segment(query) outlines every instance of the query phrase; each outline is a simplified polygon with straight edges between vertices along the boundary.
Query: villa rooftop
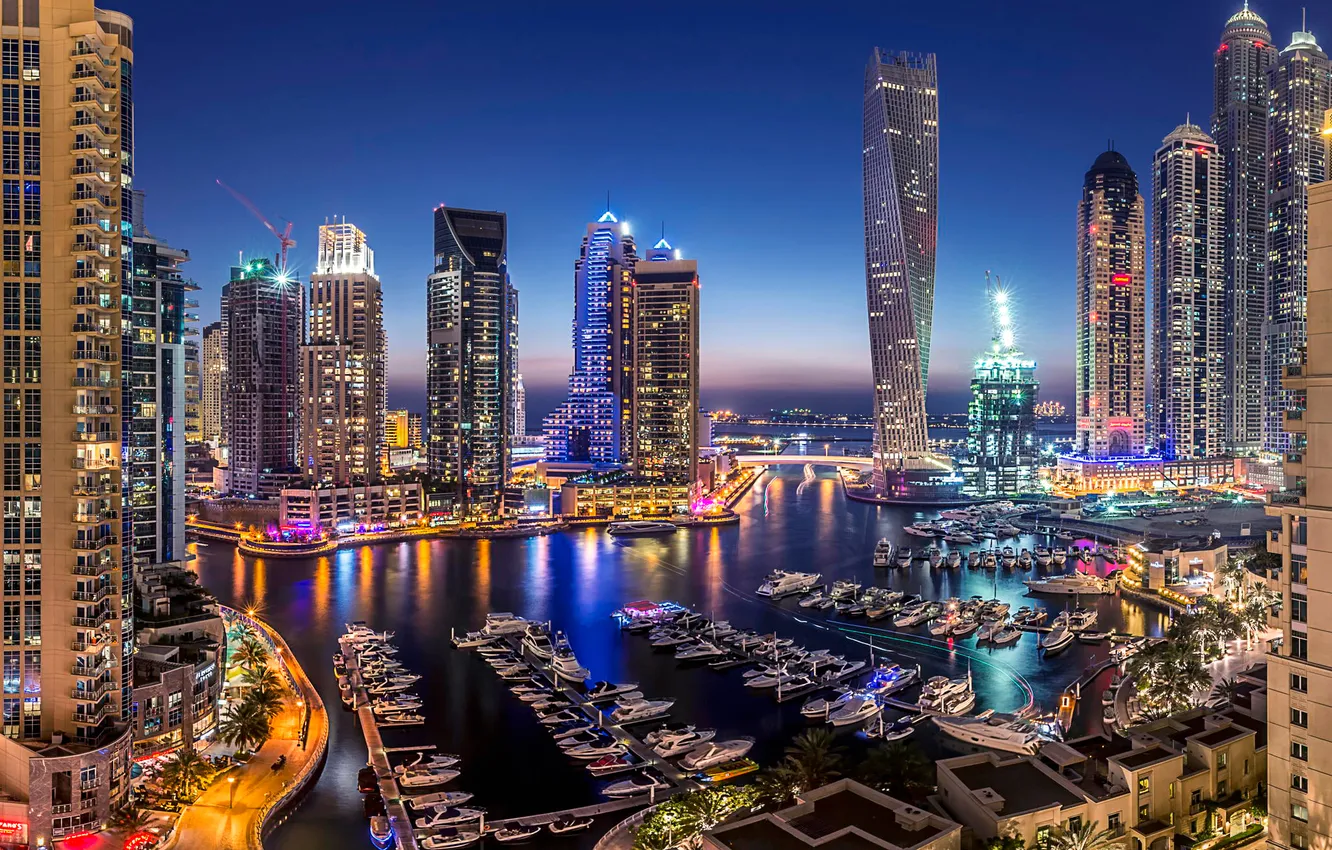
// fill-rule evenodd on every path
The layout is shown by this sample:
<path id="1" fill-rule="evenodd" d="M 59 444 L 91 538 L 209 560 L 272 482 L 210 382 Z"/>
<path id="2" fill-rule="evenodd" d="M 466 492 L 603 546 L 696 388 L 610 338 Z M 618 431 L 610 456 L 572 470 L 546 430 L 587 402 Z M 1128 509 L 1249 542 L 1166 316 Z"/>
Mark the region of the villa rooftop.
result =
<path id="1" fill-rule="evenodd" d="M 940 764 L 949 771 L 983 803 L 998 797 L 1001 802 L 995 813 L 1004 816 L 1039 810 L 1054 805 L 1062 807 L 1077 805 L 1085 801 L 1031 760 L 1020 758 L 1004 762 L 984 761 L 972 764 L 956 765 Z"/>
<path id="2" fill-rule="evenodd" d="M 1137 770 L 1155 763 L 1182 755 L 1163 746 L 1156 744 L 1124 754 L 1112 757 L 1117 762 L 1127 769 L 1132 770 Z"/>

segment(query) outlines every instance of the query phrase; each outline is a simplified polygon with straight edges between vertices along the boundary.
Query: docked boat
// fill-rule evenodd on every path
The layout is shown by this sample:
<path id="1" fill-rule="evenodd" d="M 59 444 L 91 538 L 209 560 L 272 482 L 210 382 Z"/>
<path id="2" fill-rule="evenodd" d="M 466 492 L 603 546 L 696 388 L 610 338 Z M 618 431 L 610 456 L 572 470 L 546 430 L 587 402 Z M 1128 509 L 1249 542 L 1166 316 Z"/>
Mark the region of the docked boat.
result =
<path id="1" fill-rule="evenodd" d="M 917 523 L 905 527 L 903 530 L 907 533 L 916 536 L 928 538 L 934 538 L 939 536 L 939 530 L 933 523 Z"/>
<path id="2" fill-rule="evenodd" d="M 936 546 L 930 546 L 926 548 L 925 557 L 928 564 L 931 568 L 937 568 L 942 559 L 942 554 L 940 549 Z"/>
<path id="3" fill-rule="evenodd" d="M 866 737 L 885 741 L 893 741 L 905 738 L 914 732 L 913 717 L 904 717 L 891 722 L 885 722 L 882 713 L 878 717 L 871 720 L 866 726 L 864 730 Z"/>
<path id="4" fill-rule="evenodd" d="M 1062 566 L 1066 563 L 1067 557 L 1067 552 L 1062 546 L 1056 546 L 1051 549 L 1051 560 L 1054 565 Z"/>
<path id="5" fill-rule="evenodd" d="M 493 612 L 487 615 L 486 623 L 482 630 L 484 634 L 492 636 L 503 636 L 524 633 L 530 624 L 528 620 L 508 612 Z"/>
<path id="6" fill-rule="evenodd" d="M 970 673 L 965 678 L 951 679 L 941 676 L 932 677 L 924 686 L 917 703 L 921 710 L 925 712 L 952 715 L 964 714 L 974 706 L 976 700 Z"/>
<path id="7" fill-rule="evenodd" d="M 466 792 L 435 792 L 427 794 L 405 795 L 403 798 L 406 803 L 415 809 L 460 807 L 472 799 L 473 794 Z"/>
<path id="8" fill-rule="evenodd" d="M 1006 625 L 1007 621 L 1003 619 L 988 620 L 981 624 L 976 634 L 977 643 L 989 642 L 997 632 L 998 632 Z"/>
<path id="9" fill-rule="evenodd" d="M 960 567 L 962 560 L 962 556 L 960 551 L 956 549 L 951 549 L 945 557 L 945 565 L 949 568 L 956 568 Z"/>
<path id="10" fill-rule="evenodd" d="M 558 678 L 574 683 L 581 683 L 590 677 L 590 672 L 580 665 L 570 646 L 566 636 L 561 632 L 555 636 L 553 656 L 551 660 L 551 672 Z"/>
<path id="11" fill-rule="evenodd" d="M 565 754 L 572 758 L 584 760 L 592 760 L 610 756 L 617 756 L 624 755 L 627 751 L 627 747 L 613 740 L 601 740 L 595 743 L 581 744 L 564 750 Z"/>
<path id="12" fill-rule="evenodd" d="M 1021 629 L 1011 623 L 1007 623 L 991 634 L 989 639 L 992 644 L 1003 646 L 1010 644 L 1020 639 L 1023 633 Z"/>
<path id="13" fill-rule="evenodd" d="M 902 609 L 893 620 L 894 627 L 902 628 L 913 627 L 930 619 L 938 613 L 938 606 L 931 603 L 919 603 L 919 604 Z"/>
<path id="14" fill-rule="evenodd" d="M 835 697 L 819 697 L 806 701 L 801 708 L 801 715 L 809 719 L 826 719 L 830 714 L 853 696 L 853 692 L 844 689 Z"/>
<path id="15" fill-rule="evenodd" d="M 955 622 L 950 632 L 951 636 L 960 638 L 968 636 L 976 631 L 980 628 L 981 624 L 978 620 L 971 616 L 967 616 L 962 618 Z"/>
<path id="16" fill-rule="evenodd" d="M 536 835 L 541 831 L 541 827 L 536 825 L 520 825 L 500 828 L 491 834 L 498 843 L 512 843 L 526 840 Z"/>
<path id="17" fill-rule="evenodd" d="M 801 598 L 797 603 L 799 607 L 807 608 L 816 606 L 824 599 L 826 598 L 822 590 L 814 590 Z"/>
<path id="18" fill-rule="evenodd" d="M 461 648 L 476 648 L 492 644 L 497 640 L 497 636 L 476 631 L 453 637 L 453 642 L 456 647 Z"/>
<path id="19" fill-rule="evenodd" d="M 456 778 L 460 773 L 457 769 L 435 768 L 430 768 L 407 771 L 396 778 L 400 786 L 407 788 L 427 787 L 446 784 Z"/>
<path id="20" fill-rule="evenodd" d="M 1074 641 L 1074 634 L 1068 627 L 1068 616 L 1062 613 L 1056 619 L 1050 632 L 1041 636 L 1038 644 L 1040 649 L 1048 654 L 1062 650 Z"/>
<path id="21" fill-rule="evenodd" d="M 596 744 L 608 740 L 607 736 L 599 730 L 595 731 L 589 729 L 573 733 L 568 736 L 556 738 L 557 746 L 564 751 L 586 744 Z"/>
<path id="22" fill-rule="evenodd" d="M 979 550 L 973 549 L 967 553 L 967 565 L 969 569 L 975 569 L 980 567 L 981 563 L 981 554 Z"/>
<path id="23" fill-rule="evenodd" d="M 615 684 L 603 681 L 599 681 L 586 691 L 585 697 L 588 702 L 599 702 L 616 697 L 637 690 L 638 683 L 627 683 Z"/>
<path id="24" fill-rule="evenodd" d="M 839 727 L 856 724 L 862 724 L 882 711 L 882 707 L 874 696 L 862 693 L 854 693 L 842 705 L 828 715 L 827 722 L 835 727 Z"/>
<path id="25" fill-rule="evenodd" d="M 1048 566 L 1052 561 L 1052 554 L 1050 550 L 1042 546 L 1038 546 L 1035 551 L 1035 559 L 1037 564 L 1041 566 Z"/>
<path id="26" fill-rule="evenodd" d="M 920 667 L 905 668 L 897 664 L 879 666 L 872 675 L 868 683 L 864 686 L 864 690 L 882 697 L 886 697 L 905 689 L 919 680 L 920 676 Z"/>
<path id="27" fill-rule="evenodd" d="M 646 773 L 640 773 L 628 779 L 613 783 L 601 791 L 602 795 L 613 798 L 623 798 L 646 794 L 654 790 L 661 790 L 670 787 L 670 783 L 655 775 Z"/>
<path id="28" fill-rule="evenodd" d="M 666 723 L 646 734 L 643 739 L 645 744 L 652 747 L 678 736 L 694 733 L 696 727 L 692 724 L 678 723 Z"/>
<path id="29" fill-rule="evenodd" d="M 850 580 L 839 579 L 834 582 L 830 590 L 828 595 L 835 600 L 847 600 L 854 599 L 861 587 L 860 583 Z"/>
<path id="30" fill-rule="evenodd" d="M 456 848 L 466 847 L 479 841 L 481 837 L 480 831 L 474 828 L 460 829 L 447 829 L 419 840 L 419 846 L 425 850 L 452 850 Z"/>
<path id="31" fill-rule="evenodd" d="M 754 738 L 743 737 L 720 742 L 708 742 L 700 745 L 684 756 L 680 763 L 682 769 L 691 771 L 702 770 L 745 756 L 754 745 Z"/>
<path id="32" fill-rule="evenodd" d="M 946 534 L 944 539 L 951 544 L 971 544 L 975 542 L 975 538 L 971 533 L 961 530 L 954 530 Z"/>
<path id="33" fill-rule="evenodd" d="M 550 660 L 553 654 L 554 647 L 550 636 L 545 626 L 538 624 L 533 624 L 527 628 L 522 642 L 522 646 L 524 650 L 540 660 Z"/>
<path id="34" fill-rule="evenodd" d="M 675 533 L 678 527 L 673 523 L 665 521 L 656 521 L 638 520 L 636 521 L 619 521 L 610 523 L 607 527 L 607 533 L 614 536 L 632 536 L 666 534 Z"/>
<path id="35" fill-rule="evenodd" d="M 1073 574 L 1053 576 L 1042 579 L 1027 580 L 1023 582 L 1031 592 L 1070 595 L 1104 595 L 1113 592 L 1110 582 L 1097 576 L 1079 572 Z"/>
<path id="36" fill-rule="evenodd" d="M 633 700 L 623 700 L 616 703 L 611 715 L 614 722 L 619 724 L 640 722 L 664 716 L 673 704 L 675 700 L 649 700 L 640 698 Z"/>
<path id="37" fill-rule="evenodd" d="M 892 542 L 885 538 L 879 541 L 876 545 L 873 554 L 872 563 L 874 567 L 888 567 L 892 565 L 895 547 Z"/>
<path id="38" fill-rule="evenodd" d="M 1083 633 L 1087 632 L 1096 624 L 1098 617 L 1098 611 L 1094 608 L 1080 608 L 1070 613 L 1068 620 L 1068 628 L 1071 632 L 1078 633 Z"/>
<path id="39" fill-rule="evenodd" d="M 675 656 L 679 661 L 698 661 L 716 658 L 725 654 L 723 650 L 713 644 L 706 641 L 698 641 L 697 643 L 677 648 Z"/>
<path id="40" fill-rule="evenodd" d="M 1010 546 L 1005 546 L 1001 551 L 1001 563 L 1004 568 L 1011 568 L 1015 566 L 1017 562 L 1017 557 L 1014 549 Z"/>
<path id="41" fill-rule="evenodd" d="M 895 565 L 900 568 L 905 568 L 910 566 L 913 557 L 913 553 L 910 547 L 901 547 L 898 550 L 894 560 Z"/>
<path id="42" fill-rule="evenodd" d="M 394 830 L 387 816 L 383 815 L 377 815 L 370 818 L 370 831 L 373 845 L 379 850 L 386 850 L 393 845 L 394 837 Z"/>
<path id="43" fill-rule="evenodd" d="M 991 570 L 996 569 L 997 565 L 997 561 L 996 556 L 993 550 L 987 550 L 982 557 L 982 565 L 984 569 Z"/>
<path id="44" fill-rule="evenodd" d="M 547 829 L 553 834 L 567 834 L 581 831 L 590 828 L 594 822 L 594 818 L 586 816 L 580 817 L 565 815 L 547 825 Z"/>
<path id="45" fill-rule="evenodd" d="M 541 717 L 539 722 L 543 725 L 553 726 L 571 723 L 586 720 L 586 716 L 575 712 L 568 709 L 564 709 Z"/>
<path id="46" fill-rule="evenodd" d="M 933 721 L 944 733 L 958 740 L 979 746 L 1025 755 L 1035 755 L 1046 740 L 1032 723 L 1024 719 L 1009 715 L 987 713 L 976 717 L 934 717 Z"/>
<path id="47" fill-rule="evenodd" d="M 393 770 L 395 774 L 401 774 L 411 770 L 418 769 L 422 770 L 453 767 L 461 761 L 460 757 L 456 755 L 439 753 L 433 753 L 428 755 L 422 750 L 413 761 L 407 764 L 395 766 Z"/>
<path id="48" fill-rule="evenodd" d="M 432 829 L 440 827 L 451 826 L 477 821 L 485 814 L 485 810 L 478 808 L 460 807 L 456 808 L 443 808 L 435 810 L 429 815 L 415 819 L 414 825 L 420 829 Z"/>
<path id="49" fill-rule="evenodd" d="M 663 741 L 654 748 L 654 753 L 663 758 L 672 758 L 686 754 L 699 745 L 711 741 L 716 736 L 716 730 L 695 730 L 687 734 L 676 736 Z"/>
<path id="50" fill-rule="evenodd" d="M 402 712 L 385 715 L 377 718 L 376 723 L 380 726 L 396 726 L 419 725 L 425 723 L 425 717 L 417 712 L 409 711 Z"/>
<path id="51" fill-rule="evenodd" d="M 775 570 L 764 579 L 757 591 L 758 595 L 771 597 L 775 598 L 805 591 L 813 587 L 819 580 L 821 574 L 779 570 Z"/>

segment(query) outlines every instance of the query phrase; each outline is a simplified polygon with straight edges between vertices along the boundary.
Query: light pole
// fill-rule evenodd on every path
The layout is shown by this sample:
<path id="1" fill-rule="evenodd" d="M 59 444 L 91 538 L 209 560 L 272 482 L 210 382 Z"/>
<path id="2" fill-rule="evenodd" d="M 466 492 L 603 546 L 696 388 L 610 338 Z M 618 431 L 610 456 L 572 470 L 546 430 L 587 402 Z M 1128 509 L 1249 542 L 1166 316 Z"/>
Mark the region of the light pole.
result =
<path id="1" fill-rule="evenodd" d="M 229 800 L 228 809 L 231 809 L 234 803 L 234 799 L 236 788 L 236 777 L 228 777 L 229 787 Z"/>

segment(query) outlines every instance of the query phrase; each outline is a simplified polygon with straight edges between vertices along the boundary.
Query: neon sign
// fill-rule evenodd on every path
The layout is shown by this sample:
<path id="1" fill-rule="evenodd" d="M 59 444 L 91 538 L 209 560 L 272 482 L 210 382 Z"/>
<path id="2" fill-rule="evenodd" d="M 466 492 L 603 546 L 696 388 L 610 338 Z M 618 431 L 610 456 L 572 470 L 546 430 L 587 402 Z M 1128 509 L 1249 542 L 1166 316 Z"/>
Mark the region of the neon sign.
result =
<path id="1" fill-rule="evenodd" d="M 1126 285 L 1131 283 L 1131 276 L 1127 274 L 1114 274 L 1111 282 L 1115 285 Z"/>

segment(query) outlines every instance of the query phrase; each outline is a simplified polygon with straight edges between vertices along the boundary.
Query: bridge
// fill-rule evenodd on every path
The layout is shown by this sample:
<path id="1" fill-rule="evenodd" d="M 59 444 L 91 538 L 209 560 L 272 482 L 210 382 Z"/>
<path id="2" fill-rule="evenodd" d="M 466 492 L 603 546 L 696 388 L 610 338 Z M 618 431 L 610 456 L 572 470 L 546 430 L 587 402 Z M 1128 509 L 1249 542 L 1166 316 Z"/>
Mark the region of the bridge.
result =
<path id="1" fill-rule="evenodd" d="M 872 469 L 872 459 L 867 457 L 796 454 L 747 454 L 737 456 L 736 461 L 743 465 L 760 465 L 764 466 L 781 465 L 821 465 L 862 469 Z"/>

